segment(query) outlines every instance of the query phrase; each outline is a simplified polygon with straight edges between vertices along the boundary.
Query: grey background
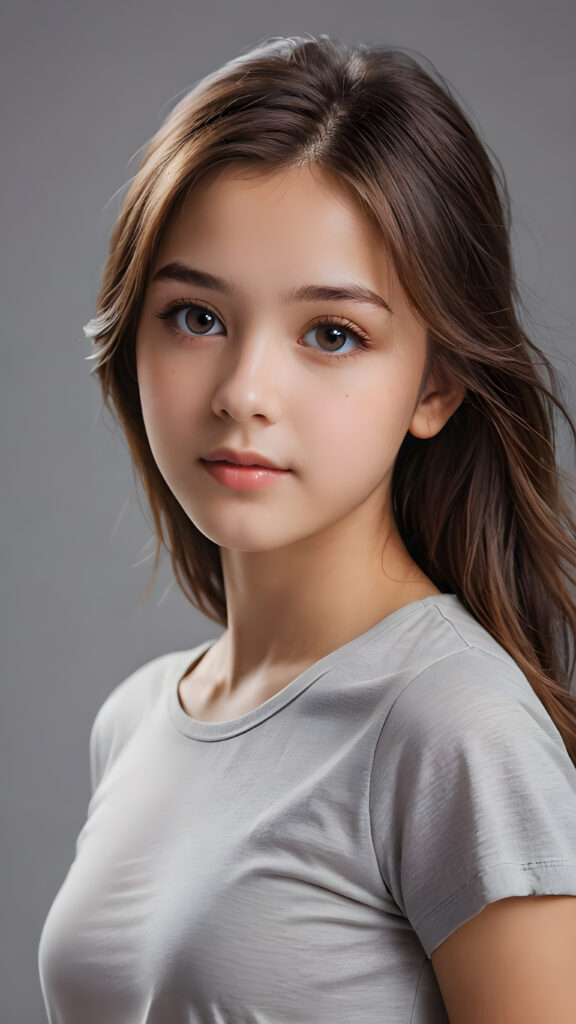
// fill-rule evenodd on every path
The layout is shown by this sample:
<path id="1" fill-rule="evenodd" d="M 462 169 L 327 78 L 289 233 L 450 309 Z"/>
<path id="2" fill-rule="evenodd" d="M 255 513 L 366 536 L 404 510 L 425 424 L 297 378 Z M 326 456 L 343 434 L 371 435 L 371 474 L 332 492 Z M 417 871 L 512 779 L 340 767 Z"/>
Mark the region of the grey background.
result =
<path id="1" fill-rule="evenodd" d="M 110 690 L 141 663 L 168 650 L 187 648 L 222 631 L 192 609 L 171 582 L 167 557 L 148 602 L 139 608 L 148 578 L 151 533 L 138 503 L 125 441 L 101 409 L 99 388 L 83 357 L 90 351 L 81 329 L 93 313 L 109 231 L 119 206 L 117 192 L 136 168 L 138 151 L 159 126 L 177 96 L 214 68 L 266 36 L 325 32 L 348 41 L 380 42 L 413 48 L 430 58 L 458 91 L 483 136 L 502 161 L 514 199 L 516 261 L 534 322 L 533 333 L 568 381 L 566 396 L 574 414 L 575 133 L 573 124 L 575 8 L 571 2 L 511 0 L 394 0 L 388 3 L 307 0 L 191 3 L 180 0 L 82 3 L 77 0 L 20 0 L 3 4 L 0 73 L 2 80 L 2 367 L 0 396 L 2 479 L 2 665 L 0 761 L 1 797 L 1 934 L 0 1019 L 11 1024 L 40 1024 L 45 1018 L 37 973 L 37 946 L 42 923 L 70 865 L 89 796 L 88 739 L 93 716 Z M 565 467 L 573 471 L 567 448 Z"/>

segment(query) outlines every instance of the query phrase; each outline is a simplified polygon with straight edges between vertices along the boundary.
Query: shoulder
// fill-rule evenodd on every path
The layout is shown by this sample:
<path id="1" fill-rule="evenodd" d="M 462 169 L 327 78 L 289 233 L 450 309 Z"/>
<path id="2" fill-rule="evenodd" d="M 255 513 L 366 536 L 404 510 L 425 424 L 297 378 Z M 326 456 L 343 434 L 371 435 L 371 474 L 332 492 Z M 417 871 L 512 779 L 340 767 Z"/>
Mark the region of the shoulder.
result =
<path id="1" fill-rule="evenodd" d="M 469 646 L 453 652 L 430 663 L 409 680 L 392 703 L 381 730 L 375 751 L 372 782 L 377 795 L 391 771 L 397 776 L 399 789 L 418 798 L 423 813 L 432 813 L 434 799 L 445 799 L 455 812 L 457 801 L 477 800 L 484 806 L 507 799 L 513 800 L 532 789 L 533 798 L 547 799 L 555 788 L 571 788 L 573 801 L 576 788 L 576 769 L 571 761 L 558 728 L 523 672 L 513 660 L 481 647 Z"/>
<path id="2" fill-rule="evenodd" d="M 415 681 L 421 677 L 428 679 L 448 679 L 459 673 L 462 677 L 503 678 L 511 685 L 526 691 L 532 689 L 528 681 L 508 652 L 474 616 L 455 594 L 441 594 L 432 596 L 401 609 L 382 623 L 382 627 L 360 653 L 372 671 L 377 672 L 380 664 L 389 679 L 393 671 L 398 681 L 394 689 L 395 697 L 409 685 L 412 690 L 417 688 Z"/>
<path id="3" fill-rule="evenodd" d="M 96 787 L 104 774 L 141 722 L 153 712 L 166 693 L 166 687 L 172 678 L 176 681 L 180 671 L 184 672 L 197 647 L 190 650 L 177 651 L 163 654 L 146 662 L 120 681 L 111 691 L 98 708 L 90 729 L 90 753 L 92 789 Z"/>
<path id="4" fill-rule="evenodd" d="M 512 706 L 520 704 L 535 711 L 543 707 L 524 673 L 514 661 L 484 647 L 467 646 L 448 651 L 431 660 L 410 677 L 396 698 L 390 712 L 398 722 L 407 717 L 414 724 L 430 722 L 430 716 L 445 721 L 448 728 L 453 724 L 463 727 L 467 721 L 476 722 L 478 713 L 492 706 Z"/>
<path id="5" fill-rule="evenodd" d="M 476 731 L 481 723 L 495 716 L 531 717 L 551 739 L 563 746 L 561 735 L 523 671 L 501 643 L 481 624 L 455 595 L 444 595 L 425 603 L 416 619 L 406 620 L 405 637 L 398 637 L 406 651 L 401 656 L 404 662 L 399 685 L 392 702 L 383 731 L 394 734 L 407 728 L 415 739 L 420 732 L 424 738 L 441 725 L 446 735 L 453 729 L 462 736 L 468 728 Z"/>
<path id="6" fill-rule="evenodd" d="M 115 685 L 97 710 L 93 724 L 101 729 L 105 723 L 118 722 L 137 718 L 158 697 L 161 683 L 182 652 L 172 652 L 158 656 L 141 665 Z"/>

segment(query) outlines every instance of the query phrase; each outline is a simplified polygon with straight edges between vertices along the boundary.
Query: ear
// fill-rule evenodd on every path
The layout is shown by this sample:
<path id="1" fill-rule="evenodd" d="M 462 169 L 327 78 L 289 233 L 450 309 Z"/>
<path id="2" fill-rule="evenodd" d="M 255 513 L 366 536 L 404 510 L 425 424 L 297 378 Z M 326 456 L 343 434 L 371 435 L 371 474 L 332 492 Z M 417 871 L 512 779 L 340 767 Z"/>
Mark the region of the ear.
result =
<path id="1" fill-rule="evenodd" d="M 413 436 L 424 439 L 436 435 L 443 427 L 453 413 L 461 403 L 467 390 L 463 385 L 436 372 L 431 374 L 426 387 L 414 411 L 408 430 Z"/>

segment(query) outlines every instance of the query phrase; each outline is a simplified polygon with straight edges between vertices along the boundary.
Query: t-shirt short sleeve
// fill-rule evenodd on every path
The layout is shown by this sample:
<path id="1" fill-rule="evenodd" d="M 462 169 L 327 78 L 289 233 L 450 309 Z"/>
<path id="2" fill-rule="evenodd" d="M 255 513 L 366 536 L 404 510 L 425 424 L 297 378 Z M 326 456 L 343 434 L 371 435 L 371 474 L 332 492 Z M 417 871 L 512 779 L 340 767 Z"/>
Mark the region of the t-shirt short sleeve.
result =
<path id="1" fill-rule="evenodd" d="M 140 717 L 145 713 L 147 705 L 147 690 L 151 694 L 155 692 L 157 697 L 161 691 L 157 681 L 157 676 L 170 661 L 165 654 L 142 665 L 116 685 L 107 696 L 97 710 L 90 729 L 89 744 L 90 786 L 92 797 L 110 766 L 126 744 L 131 734 L 135 731 Z"/>
<path id="2" fill-rule="evenodd" d="M 401 913 L 407 917 L 428 956 L 448 935 L 492 902 L 515 895 L 576 894 L 576 769 L 554 723 L 518 666 L 478 648 L 470 647 L 439 660 L 410 681 L 395 700 L 377 741 L 370 790 L 370 810 L 374 847 L 384 883 Z"/>
<path id="3" fill-rule="evenodd" d="M 90 785 L 91 795 L 93 796 L 98 785 L 102 777 L 105 761 L 105 753 L 103 745 L 104 739 L 104 728 L 103 705 L 98 710 L 92 723 L 89 740 Z"/>
<path id="4" fill-rule="evenodd" d="M 89 741 L 90 784 L 92 798 L 101 781 L 112 757 L 114 741 L 118 728 L 115 718 L 115 712 L 119 694 L 124 685 L 120 684 L 110 693 L 97 710 L 91 726 Z"/>

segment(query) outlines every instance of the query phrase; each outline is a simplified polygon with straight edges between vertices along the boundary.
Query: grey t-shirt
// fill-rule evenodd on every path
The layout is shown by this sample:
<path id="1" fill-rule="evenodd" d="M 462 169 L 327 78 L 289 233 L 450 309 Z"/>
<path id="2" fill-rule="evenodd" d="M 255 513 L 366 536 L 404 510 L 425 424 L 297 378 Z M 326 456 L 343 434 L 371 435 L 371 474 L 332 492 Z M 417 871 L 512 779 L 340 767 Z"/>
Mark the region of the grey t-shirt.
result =
<path id="1" fill-rule="evenodd" d="M 180 705 L 176 686 L 185 671 L 214 641 L 157 658 L 128 677 L 110 693 L 95 717 L 90 740 L 92 793 L 74 860 L 45 920 L 39 946 L 39 972 L 51 1024 L 442 1024 L 448 1020 L 429 954 L 452 932 L 494 900 L 529 894 L 576 894 L 576 772 L 557 729 L 518 666 L 452 593 L 413 601 L 315 663 L 260 707 L 235 720 L 212 723 L 191 719 Z"/>

